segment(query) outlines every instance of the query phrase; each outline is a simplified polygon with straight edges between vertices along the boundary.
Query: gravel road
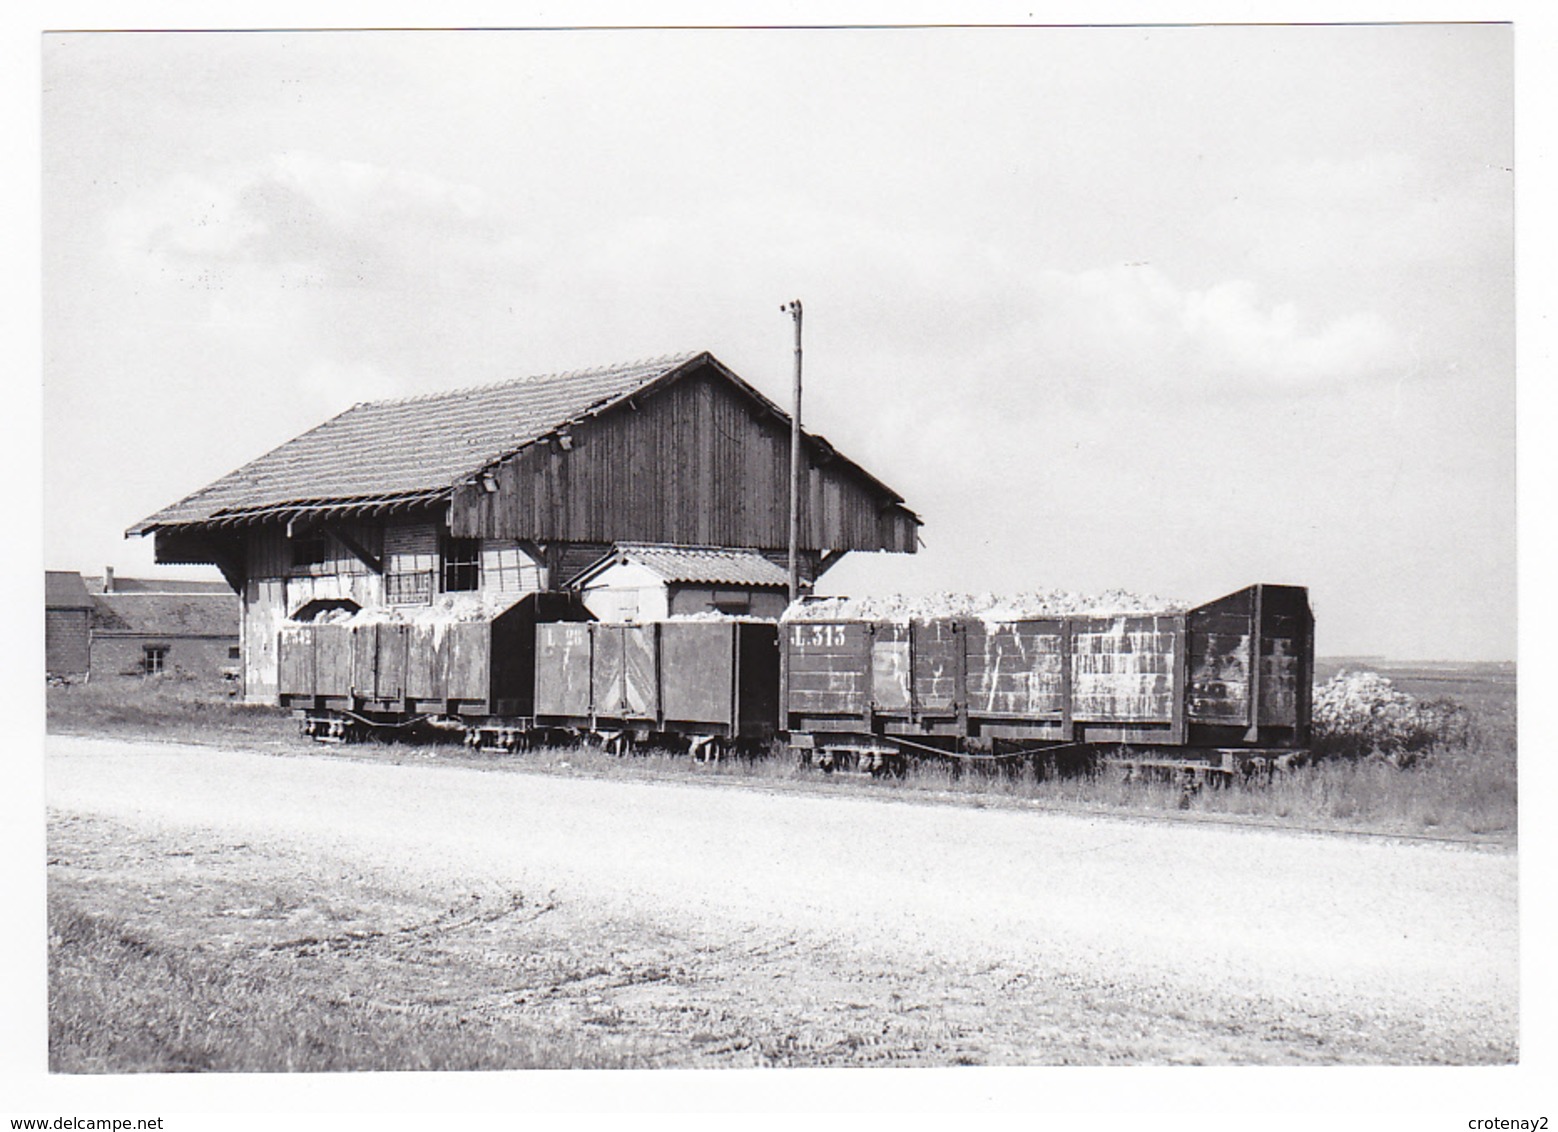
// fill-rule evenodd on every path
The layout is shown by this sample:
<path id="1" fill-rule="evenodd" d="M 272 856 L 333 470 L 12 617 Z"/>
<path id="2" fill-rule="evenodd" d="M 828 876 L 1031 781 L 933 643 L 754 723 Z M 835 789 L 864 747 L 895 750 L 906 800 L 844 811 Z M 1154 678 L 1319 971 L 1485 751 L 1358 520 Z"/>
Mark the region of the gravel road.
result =
<path id="1" fill-rule="evenodd" d="M 391 889 L 456 892 L 487 884 L 550 893 L 607 917 L 652 921 L 669 931 L 797 939 L 821 952 L 870 956 L 873 963 L 1000 964 L 1200 1010 L 1235 1012 L 1255 1002 L 1267 1018 L 1291 1014 L 1351 1027 L 1367 1017 L 1391 1033 L 1432 1034 L 1431 1054 L 1401 1052 L 1400 1060 L 1514 1061 L 1518 1037 L 1517 869 L 1514 854 L 1449 846 L 860 798 L 818 797 L 707 785 L 629 782 L 424 765 L 400 766 L 322 756 L 286 757 L 199 747 L 51 735 L 48 741 L 47 800 L 54 813 L 106 818 L 148 832 L 209 831 L 306 854 L 323 869 Z M 1388 1047 L 1370 1056 L 1397 1061 Z"/>

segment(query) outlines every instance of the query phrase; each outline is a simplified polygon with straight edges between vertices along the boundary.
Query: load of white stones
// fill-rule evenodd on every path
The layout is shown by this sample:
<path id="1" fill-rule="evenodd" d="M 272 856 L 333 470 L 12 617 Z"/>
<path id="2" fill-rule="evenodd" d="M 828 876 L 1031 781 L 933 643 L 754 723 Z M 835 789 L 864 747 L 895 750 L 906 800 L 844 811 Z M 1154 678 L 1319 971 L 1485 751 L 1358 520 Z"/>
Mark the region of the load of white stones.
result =
<path id="1" fill-rule="evenodd" d="M 314 618 L 315 623 L 335 623 L 357 626 L 376 624 L 419 624 L 426 625 L 485 621 L 493 619 L 525 597 L 522 593 L 487 593 L 471 591 L 438 595 L 430 602 L 402 605 L 371 606 L 357 610 L 343 609 L 326 610 Z"/>
<path id="2" fill-rule="evenodd" d="M 944 592 L 924 595 L 895 595 L 864 597 L 808 597 L 791 605 L 782 617 L 786 621 L 876 621 L 902 623 L 950 618 L 964 618 L 999 623 L 1063 616 L 1165 615 L 1179 614 L 1190 608 L 1186 603 L 1115 589 L 1098 594 L 1084 594 L 1063 590 L 1037 591 L 1006 595 Z"/>

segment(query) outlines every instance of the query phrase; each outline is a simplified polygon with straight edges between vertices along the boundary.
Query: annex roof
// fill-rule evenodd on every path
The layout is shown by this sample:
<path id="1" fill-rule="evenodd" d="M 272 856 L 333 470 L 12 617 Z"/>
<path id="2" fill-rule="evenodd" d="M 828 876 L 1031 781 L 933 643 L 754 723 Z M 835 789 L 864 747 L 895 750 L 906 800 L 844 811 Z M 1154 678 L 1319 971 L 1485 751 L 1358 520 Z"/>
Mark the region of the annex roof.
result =
<path id="1" fill-rule="evenodd" d="M 600 412 L 710 356 L 694 353 L 535 377 L 406 398 L 360 403 L 135 525 L 126 534 L 139 536 L 161 527 L 226 519 L 250 519 L 299 509 L 345 504 L 386 507 L 434 501 L 450 492 L 457 483 L 572 422 Z"/>
<path id="2" fill-rule="evenodd" d="M 615 564 L 631 562 L 649 569 L 668 583 L 695 583 L 725 585 L 788 587 L 788 573 L 756 550 L 713 547 L 634 543 L 618 543 L 614 550 L 577 575 L 570 584 L 577 585 Z"/>
<path id="3" fill-rule="evenodd" d="M 94 595 L 93 632 L 106 635 L 189 637 L 238 637 L 240 608 L 237 596 L 229 591 L 225 593 L 118 593 Z"/>
<path id="4" fill-rule="evenodd" d="M 51 609 L 91 609 L 94 605 L 78 571 L 45 571 L 45 607 Z"/>

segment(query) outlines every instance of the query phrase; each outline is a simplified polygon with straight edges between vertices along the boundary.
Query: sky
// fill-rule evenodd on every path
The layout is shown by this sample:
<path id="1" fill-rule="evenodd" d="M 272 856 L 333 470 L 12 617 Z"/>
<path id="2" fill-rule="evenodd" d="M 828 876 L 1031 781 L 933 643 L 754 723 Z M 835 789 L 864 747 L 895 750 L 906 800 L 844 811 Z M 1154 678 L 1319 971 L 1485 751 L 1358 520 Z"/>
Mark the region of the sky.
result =
<path id="1" fill-rule="evenodd" d="M 828 593 L 1125 589 L 1199 603 L 1259 580 L 1309 586 L 1321 654 L 1480 661 L 1516 657 L 1514 149 L 1513 36 L 1508 25 L 56 34 L 42 36 L 43 552 L 47 568 L 154 574 L 151 540 L 124 540 L 124 528 L 357 402 L 705 348 L 778 401 L 788 402 L 793 332 L 784 302 L 805 302 L 805 423 L 893 487 L 924 520 L 919 555 L 853 555 L 823 579 Z"/>

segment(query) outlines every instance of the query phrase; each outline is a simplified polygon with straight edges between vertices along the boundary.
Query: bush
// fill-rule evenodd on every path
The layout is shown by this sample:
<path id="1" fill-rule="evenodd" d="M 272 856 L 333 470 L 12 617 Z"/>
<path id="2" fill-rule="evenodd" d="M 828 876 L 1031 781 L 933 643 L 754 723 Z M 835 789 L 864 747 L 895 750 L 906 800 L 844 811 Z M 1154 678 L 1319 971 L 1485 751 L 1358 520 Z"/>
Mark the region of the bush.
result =
<path id="1" fill-rule="evenodd" d="M 1452 700 L 1441 698 L 1422 702 L 1393 686 L 1390 680 L 1374 672 L 1342 672 L 1314 690 L 1312 751 L 1316 757 L 1379 758 L 1401 766 L 1410 765 L 1431 749 L 1464 744 L 1469 740 L 1471 723 L 1469 711 Z"/>

